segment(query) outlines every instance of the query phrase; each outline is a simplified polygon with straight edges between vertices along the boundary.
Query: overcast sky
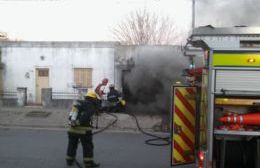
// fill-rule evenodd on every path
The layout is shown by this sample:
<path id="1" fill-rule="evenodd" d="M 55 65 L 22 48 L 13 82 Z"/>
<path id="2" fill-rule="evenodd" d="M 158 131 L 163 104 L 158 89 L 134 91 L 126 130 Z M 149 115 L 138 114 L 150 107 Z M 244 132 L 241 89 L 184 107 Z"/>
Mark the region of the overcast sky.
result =
<path id="1" fill-rule="evenodd" d="M 0 30 L 9 33 L 9 36 L 14 39 L 43 41 L 41 40 L 60 41 L 113 41 L 111 29 L 124 18 L 130 12 L 139 9 L 145 8 L 160 15 L 168 16 L 174 19 L 178 29 L 184 32 L 188 32 L 191 28 L 191 5 L 192 0 L 0 0 Z M 196 0 L 196 26 L 212 24 L 214 26 L 229 26 L 240 25 L 257 26 L 260 22 L 260 0 Z"/>
<path id="2" fill-rule="evenodd" d="M 11 37 L 26 40 L 73 40 L 102 41 L 109 41 L 113 40 L 111 33 L 111 29 L 130 12 L 139 9 L 145 8 L 156 13 L 174 18 L 176 23 L 180 29 L 189 29 L 191 16 L 190 8 L 191 3 L 187 0 L 0 0 L 0 18 L 1 22 L 0 27 L 0 31 L 8 32 Z"/>

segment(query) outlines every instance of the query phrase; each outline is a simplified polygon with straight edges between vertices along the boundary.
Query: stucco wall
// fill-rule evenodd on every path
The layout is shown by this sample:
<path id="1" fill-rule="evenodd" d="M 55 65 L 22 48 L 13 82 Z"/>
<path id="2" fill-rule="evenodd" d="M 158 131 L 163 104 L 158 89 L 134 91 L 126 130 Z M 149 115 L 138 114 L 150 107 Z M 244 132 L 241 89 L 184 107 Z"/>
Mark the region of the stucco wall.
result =
<path id="1" fill-rule="evenodd" d="M 102 43 L 102 45 L 86 43 L 78 43 L 81 44 L 76 46 L 77 42 L 65 43 L 62 45 L 59 43 L 51 43 L 45 42 L 39 43 L 35 42 L 27 43 L 18 42 L 7 45 L 2 46 L 2 61 L 5 65 L 3 72 L 4 90 L 16 90 L 17 87 L 27 87 L 27 96 L 28 102 L 35 102 L 35 87 L 36 83 L 35 78 L 36 77 L 35 70 L 37 68 L 49 68 L 49 86 L 55 91 L 73 91 L 73 83 L 74 79 L 73 74 L 73 68 L 93 68 L 92 81 L 93 88 L 105 77 L 106 77 L 114 81 L 114 49 L 110 44 L 106 45 Z M 43 55 L 44 60 L 40 59 Z"/>

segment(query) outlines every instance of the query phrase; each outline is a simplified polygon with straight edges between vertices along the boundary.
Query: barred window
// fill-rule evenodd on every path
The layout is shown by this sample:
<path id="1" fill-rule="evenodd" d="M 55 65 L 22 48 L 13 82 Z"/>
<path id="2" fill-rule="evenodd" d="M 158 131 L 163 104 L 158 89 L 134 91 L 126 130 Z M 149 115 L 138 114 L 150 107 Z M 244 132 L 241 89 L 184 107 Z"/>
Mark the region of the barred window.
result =
<path id="1" fill-rule="evenodd" d="M 92 87 L 92 68 L 74 68 L 74 81 L 76 85 L 76 86 L 81 87 Z"/>

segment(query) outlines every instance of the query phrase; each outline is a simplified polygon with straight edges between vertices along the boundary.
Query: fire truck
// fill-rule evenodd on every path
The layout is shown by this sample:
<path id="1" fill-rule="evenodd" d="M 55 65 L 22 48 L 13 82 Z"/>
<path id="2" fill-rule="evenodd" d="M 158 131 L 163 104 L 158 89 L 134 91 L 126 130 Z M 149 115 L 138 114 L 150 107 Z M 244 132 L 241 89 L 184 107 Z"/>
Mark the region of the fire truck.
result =
<path id="1" fill-rule="evenodd" d="M 190 61 L 190 65 L 184 70 L 184 74 L 188 82 L 185 84 L 174 84 L 172 91 L 172 115 L 171 119 L 172 123 L 171 140 L 171 165 L 175 167 L 180 167 L 192 165 L 198 168 L 260 168 L 260 28 L 256 27 L 243 27 L 217 28 L 210 26 L 200 27 L 194 29 L 185 47 L 184 54 Z"/>

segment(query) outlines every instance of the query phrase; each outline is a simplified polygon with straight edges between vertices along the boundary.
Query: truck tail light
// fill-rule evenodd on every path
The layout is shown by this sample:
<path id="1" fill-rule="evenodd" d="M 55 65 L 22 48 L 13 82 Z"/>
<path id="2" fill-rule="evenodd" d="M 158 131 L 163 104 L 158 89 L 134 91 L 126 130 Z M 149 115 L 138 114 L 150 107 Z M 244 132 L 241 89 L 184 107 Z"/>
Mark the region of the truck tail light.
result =
<path id="1" fill-rule="evenodd" d="M 198 163 L 199 161 L 198 168 L 204 168 L 205 164 L 204 166 L 205 161 L 204 163 L 205 159 L 205 152 L 201 150 L 201 151 L 198 152 L 198 156 L 199 160 Z"/>

